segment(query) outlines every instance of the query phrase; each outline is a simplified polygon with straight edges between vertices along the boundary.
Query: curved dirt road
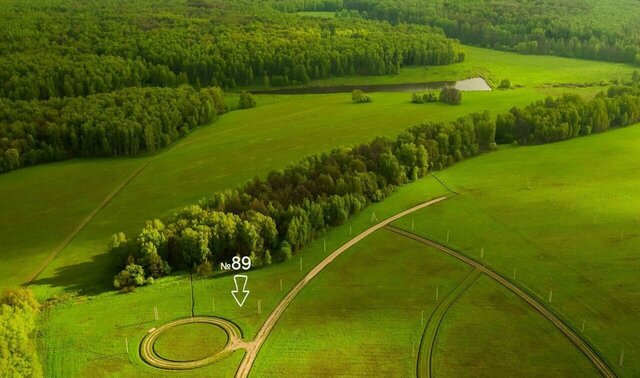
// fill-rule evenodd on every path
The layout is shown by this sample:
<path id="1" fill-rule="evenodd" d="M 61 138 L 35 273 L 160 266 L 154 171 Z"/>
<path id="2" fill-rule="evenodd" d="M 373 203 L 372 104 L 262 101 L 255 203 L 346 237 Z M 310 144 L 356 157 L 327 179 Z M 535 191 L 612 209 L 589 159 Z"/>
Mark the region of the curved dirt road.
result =
<path id="1" fill-rule="evenodd" d="M 456 251 L 435 242 L 412 233 L 392 226 L 387 226 L 387 229 L 396 233 L 430 246 L 438 250 L 458 259 L 480 271 L 511 291 L 531 306 L 559 329 L 590 361 L 602 376 L 608 378 L 617 377 L 611 369 L 606 363 L 591 347 L 588 343 L 584 340 L 569 326 L 551 311 L 531 295 L 498 273 L 486 266 Z"/>
<path id="2" fill-rule="evenodd" d="M 240 329 L 233 323 L 221 318 L 205 316 L 198 316 L 179 319 L 162 325 L 150 331 L 142 340 L 139 351 L 142 360 L 152 366 L 163 369 L 174 370 L 187 370 L 202 367 L 213 363 L 227 356 L 237 349 L 244 349 L 246 344 L 242 342 Z M 181 325 L 182 324 L 200 323 L 211 324 L 219 327 L 224 330 L 228 337 L 226 344 L 220 351 L 211 356 L 202 359 L 190 361 L 178 361 L 168 360 L 160 356 L 155 352 L 154 347 L 155 342 L 161 334 L 171 328 Z"/>
<path id="3" fill-rule="evenodd" d="M 419 348 L 416 373 L 418 378 L 427 378 L 432 376 L 432 366 L 433 350 L 439 328 L 447 312 L 457 300 L 483 273 L 474 267 L 473 269 L 462 282 L 459 283 L 454 290 L 449 293 L 437 306 L 429 318 L 422 337 Z"/>
<path id="4" fill-rule="evenodd" d="M 304 276 L 278 304 L 265 321 L 252 342 L 252 347 L 248 348 L 246 353 L 236 373 L 236 378 L 244 378 L 248 376 L 254 362 L 261 347 L 278 320 L 295 297 L 317 274 L 341 254 L 366 237 L 376 231 L 386 226 L 392 222 L 414 212 L 449 198 L 443 196 L 424 203 L 404 211 L 376 224 L 358 235 L 343 245 L 327 257 Z"/>

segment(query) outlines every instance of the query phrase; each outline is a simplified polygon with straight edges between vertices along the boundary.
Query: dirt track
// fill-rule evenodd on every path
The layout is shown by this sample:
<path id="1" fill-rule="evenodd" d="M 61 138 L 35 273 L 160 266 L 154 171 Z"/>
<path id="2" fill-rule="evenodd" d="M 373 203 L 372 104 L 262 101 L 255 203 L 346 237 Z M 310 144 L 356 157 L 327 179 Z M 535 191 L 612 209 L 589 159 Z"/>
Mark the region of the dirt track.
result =
<path id="1" fill-rule="evenodd" d="M 265 321 L 254 339 L 251 343 L 253 347 L 247 348 L 247 352 L 237 370 L 236 377 L 241 378 L 248 377 L 250 371 L 261 347 L 271 331 L 288 306 L 299 292 L 321 271 L 336 258 L 351 247 L 369 235 L 396 220 L 421 209 L 447 199 L 447 197 L 439 197 L 404 211 L 376 224 L 358 235 L 346 243 L 327 257 L 304 276 L 278 304 Z"/>
<path id="2" fill-rule="evenodd" d="M 149 331 L 140 344 L 140 355 L 143 360 L 150 365 L 158 368 L 170 370 L 189 370 L 205 366 L 213 363 L 231 354 L 234 350 L 247 348 L 246 344 L 242 342 L 239 328 L 233 323 L 222 318 L 202 316 L 179 319 L 162 325 Z M 220 351 L 213 355 L 202 359 L 190 361 L 176 361 L 164 359 L 155 352 L 154 347 L 154 343 L 161 334 L 171 328 L 181 325 L 182 324 L 201 323 L 212 324 L 221 328 L 227 333 L 228 339 L 226 344 Z"/>
<path id="3" fill-rule="evenodd" d="M 407 231 L 396 228 L 392 226 L 387 226 L 387 229 L 432 247 L 454 257 L 479 270 L 483 273 L 511 291 L 531 306 L 560 330 L 591 362 L 598 371 L 604 377 L 617 377 L 611 369 L 606 363 L 591 347 L 588 343 L 584 340 L 569 326 L 551 311 L 531 295 L 498 273 L 484 265 L 460 253 L 440 244 Z"/>
<path id="4" fill-rule="evenodd" d="M 82 230 L 96 215 L 99 212 L 122 190 L 144 169 L 157 157 L 145 162 L 141 165 L 130 175 L 122 182 L 110 193 L 103 200 L 97 207 L 93 209 L 91 213 L 86 217 L 80 223 L 60 244 L 56 246 L 40 265 L 26 278 L 24 284 L 25 286 L 30 284 L 42 273 L 53 260 Z"/>
<path id="5" fill-rule="evenodd" d="M 433 350 L 439 328 L 447 312 L 457 300 L 483 273 L 479 270 L 474 268 L 456 288 L 452 291 L 440 302 L 432 313 L 428 320 L 420 342 L 416 372 L 418 378 L 428 377 L 432 377 L 432 366 Z"/>

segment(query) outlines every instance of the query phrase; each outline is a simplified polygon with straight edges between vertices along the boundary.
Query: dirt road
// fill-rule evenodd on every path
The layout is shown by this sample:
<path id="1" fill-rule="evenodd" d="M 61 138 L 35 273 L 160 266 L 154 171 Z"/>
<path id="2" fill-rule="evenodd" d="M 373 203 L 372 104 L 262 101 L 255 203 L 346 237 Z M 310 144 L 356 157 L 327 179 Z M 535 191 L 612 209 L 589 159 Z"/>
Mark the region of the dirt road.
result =
<path id="1" fill-rule="evenodd" d="M 172 370 L 189 370 L 209 365 L 230 355 L 234 350 L 247 348 L 241 339 L 241 333 L 238 327 L 233 323 L 225 319 L 214 317 L 200 316 L 179 319 L 162 325 L 149 331 L 141 343 L 139 352 L 142 359 L 150 365 L 158 368 Z M 154 343 L 161 334 L 171 328 L 181 325 L 197 323 L 211 324 L 220 327 L 223 331 L 227 333 L 228 339 L 226 344 L 220 351 L 213 355 L 202 359 L 189 361 L 175 361 L 166 359 L 158 355 L 154 348 Z"/>
<path id="2" fill-rule="evenodd" d="M 461 283 L 440 302 L 432 313 L 428 320 L 420 344 L 416 372 L 418 378 L 432 377 L 432 364 L 433 352 L 438 331 L 447 312 L 457 300 L 483 273 L 479 270 L 474 268 Z"/>
<path id="3" fill-rule="evenodd" d="M 97 205 L 88 216 L 84 218 L 81 222 L 61 243 L 57 245 L 35 270 L 26 278 L 23 284 L 25 286 L 30 284 L 38 277 L 57 256 L 84 228 L 106 205 L 110 203 L 113 198 L 121 191 L 145 168 L 156 158 L 148 160 L 141 165 L 122 182 Z"/>
<path id="4" fill-rule="evenodd" d="M 321 271 L 341 254 L 360 241 L 372 233 L 405 216 L 411 213 L 447 199 L 449 197 L 439 197 L 404 211 L 378 223 L 366 230 L 349 241 L 332 253 L 305 275 L 278 304 L 265 321 L 252 342 L 253 347 L 248 349 L 236 373 L 236 378 L 243 378 L 248 377 L 250 371 L 261 347 L 271 331 L 288 306 L 299 292 Z"/>
<path id="5" fill-rule="evenodd" d="M 460 253 L 440 244 L 407 231 L 396 228 L 392 226 L 387 226 L 388 229 L 399 234 L 425 244 L 456 258 L 477 269 L 511 291 L 531 306 L 560 330 L 591 362 L 603 377 L 615 377 L 616 375 L 606 363 L 591 347 L 588 343 L 584 340 L 568 325 L 534 297 L 501 275 L 490 268 Z"/>

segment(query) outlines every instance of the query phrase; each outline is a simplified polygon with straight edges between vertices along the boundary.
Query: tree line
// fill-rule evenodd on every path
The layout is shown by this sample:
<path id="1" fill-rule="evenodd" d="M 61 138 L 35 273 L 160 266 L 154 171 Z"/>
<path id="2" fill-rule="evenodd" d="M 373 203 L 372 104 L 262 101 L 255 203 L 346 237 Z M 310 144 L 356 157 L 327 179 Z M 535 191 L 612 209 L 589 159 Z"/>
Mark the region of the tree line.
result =
<path id="1" fill-rule="evenodd" d="M 274 86 L 305 84 L 311 80 L 338 75 L 377 75 L 397 73 L 403 65 L 439 65 L 459 62 L 465 58 L 457 41 L 446 38 L 440 30 L 424 26 L 389 25 L 386 21 L 323 19 L 299 17 L 275 11 L 266 5 L 243 1 L 222 1 L 212 5 L 206 1 L 201 4 L 144 0 L 124 3 L 116 0 L 89 1 L 73 3 L 38 0 L 27 3 L 16 0 L 9 0 L 8 5 L 0 9 L 3 24 L 0 29 L 0 96 L 16 100 L 43 99 L 92 95 L 134 86 L 152 86 L 173 87 L 187 83 L 197 88 L 211 86 L 226 88 L 251 85 Z"/>
<path id="2" fill-rule="evenodd" d="M 194 205 L 187 207 L 167 221 L 149 221 L 137 236 L 130 238 L 121 233 L 114 235 L 110 247 L 110 254 L 116 257 L 121 270 L 114 278 L 114 287 L 128 291 L 133 287 L 149 283 L 175 269 L 185 269 L 206 272 L 221 262 L 229 262 L 233 256 L 250 256 L 255 267 L 286 259 L 309 243 L 325 228 L 342 224 L 369 204 L 383 200 L 399 186 L 422 177 L 431 169 L 440 169 L 457 161 L 494 148 L 495 124 L 488 113 L 467 115 L 450 124 L 432 123 L 410 128 L 394 140 L 379 137 L 370 142 L 309 157 L 284 169 L 270 172 L 265 179 L 256 178 L 237 189 L 218 192 Z"/>
<path id="3" fill-rule="evenodd" d="M 42 365 L 39 360 L 34 335 L 36 331 L 36 315 L 41 307 L 30 289 L 6 289 L 0 299 L 0 376 L 7 377 L 43 377 Z"/>
<path id="4" fill-rule="evenodd" d="M 514 107 L 508 113 L 499 115 L 496 120 L 497 131 L 496 138 L 497 143 L 539 144 L 559 141 L 576 137 L 605 131 L 611 128 L 626 126 L 640 121 L 640 87 L 634 86 L 616 86 L 609 88 L 607 92 L 602 92 L 590 100 L 586 100 L 579 96 L 566 94 L 557 98 L 548 97 L 543 101 L 539 101 L 522 108 Z"/>
<path id="5" fill-rule="evenodd" d="M 613 2 L 562 1 L 552 0 L 510 0 L 495 2 L 482 2 L 474 0 L 450 1 L 408 0 L 343 0 L 343 9 L 359 11 L 364 17 L 389 21 L 394 24 L 405 23 L 424 24 L 442 28 L 447 36 L 458 39 L 464 43 L 501 50 L 513 51 L 529 54 L 543 54 L 599 60 L 640 64 L 640 29 L 635 21 L 640 14 L 637 7 Z"/>
<path id="6" fill-rule="evenodd" d="M 198 91 L 186 85 L 176 88 L 128 88 L 118 91 L 84 97 L 58 98 L 42 101 L 14 101 L 0 98 L 0 173 L 31 165 L 76 157 L 103 156 L 133 156 L 145 153 L 151 153 L 166 146 L 195 127 L 212 121 L 217 115 L 227 111 L 220 88 L 204 88 Z"/>

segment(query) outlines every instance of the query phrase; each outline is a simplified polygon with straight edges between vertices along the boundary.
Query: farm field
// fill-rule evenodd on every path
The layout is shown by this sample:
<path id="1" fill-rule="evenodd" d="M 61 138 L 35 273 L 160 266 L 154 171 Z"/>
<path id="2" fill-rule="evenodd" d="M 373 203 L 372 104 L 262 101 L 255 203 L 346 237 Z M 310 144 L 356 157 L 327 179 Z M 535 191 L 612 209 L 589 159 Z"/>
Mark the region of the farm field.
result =
<path id="1" fill-rule="evenodd" d="M 440 326 L 434 348 L 432 367 L 432 376 L 455 377 L 483 377 L 508 376 L 516 372 L 520 376 L 538 377 L 542 375 L 564 377 L 598 377 L 597 372 L 580 351 L 563 336 L 556 328 L 509 291 L 499 286 L 483 275 L 463 294 L 447 313 Z"/>
<path id="2" fill-rule="evenodd" d="M 55 343 L 49 347 L 47 360 L 52 368 L 64 375 L 84 369 L 104 369 L 124 375 L 139 374 L 147 370 L 134 353 L 129 353 L 129 359 L 134 362 L 135 370 L 128 364 L 110 360 L 88 361 L 72 368 L 65 362 L 67 358 L 77 361 L 79 355 L 87 354 L 89 350 L 105 354 L 117 354 L 122 348 L 122 337 L 129 337 L 133 344 L 143 334 L 144 330 L 158 323 L 153 321 L 153 306 L 159 306 L 161 315 L 159 323 L 189 314 L 190 305 L 188 297 L 189 285 L 188 279 L 183 276 L 162 280 L 153 286 L 141 288 L 130 296 L 109 292 L 74 301 L 53 310 L 46 328 L 47 340 L 61 340 L 64 345 L 76 345 L 82 339 L 82 347 L 76 347 L 76 354 L 56 354 Z M 574 156 L 585 158 L 596 152 L 610 157 L 616 154 L 610 149 L 622 140 L 630 147 L 639 134 L 637 126 L 604 134 L 546 146 L 519 148 L 505 148 L 500 151 L 468 161 L 437 174 L 440 179 L 460 190 L 462 194 L 396 222 L 396 225 L 409 229 L 412 219 L 415 224 L 415 232 L 429 236 L 434 233 L 435 239 L 446 245 L 446 230 L 450 230 L 451 245 L 464 251 L 473 249 L 472 257 L 478 258 L 479 245 L 483 245 L 486 252 L 483 261 L 500 271 L 500 265 L 494 265 L 500 245 L 509 242 L 513 246 L 502 250 L 507 251 L 531 252 L 530 241 L 521 237 L 522 233 L 515 233 L 516 237 L 494 237 L 498 242 L 491 244 L 486 237 L 478 239 L 490 232 L 486 229 L 500 223 L 493 220 L 489 224 L 486 218 L 475 214 L 471 219 L 481 223 L 468 224 L 469 218 L 461 217 L 459 205 L 475 191 L 469 189 L 463 190 L 464 185 L 454 180 L 456 171 L 461 168 L 466 175 L 481 172 L 478 167 L 485 164 L 495 170 L 499 164 L 523 164 L 524 159 L 518 155 L 527 150 L 540 150 L 549 165 L 566 166 L 567 161 L 557 161 L 562 146 L 572 151 Z M 467 293 L 478 291 L 478 295 L 461 296 L 442 323 L 442 331 L 436 339 L 433 368 L 447 376 L 461 374 L 460 367 L 470 363 L 469 357 L 482 353 L 464 340 L 453 336 L 459 334 L 454 327 L 472 327 L 480 338 L 487 337 L 495 330 L 481 319 L 496 319 L 495 301 L 500 298 L 503 314 L 513 313 L 540 328 L 522 328 L 520 323 L 511 319 L 502 318 L 500 333 L 510 332 L 514 337 L 501 340 L 491 340 L 491 354 L 484 353 L 485 362 L 480 371 L 490 372 L 494 369 L 512 369 L 516 366 L 530 368 L 538 362 L 512 350 L 513 346 L 538 348 L 540 340 L 532 336 L 541 335 L 557 340 L 546 345 L 552 345 L 556 348 L 566 344 L 566 340 L 552 327 L 525 305 L 500 288 L 480 279 Z M 194 280 L 196 314 L 213 314 L 211 299 L 217 297 L 215 315 L 225 317 L 238 322 L 246 336 L 253 335 L 271 309 L 282 297 L 278 284 L 278 279 L 283 279 L 283 293 L 305 272 L 327 254 L 322 251 L 322 240 L 318 239 L 301 253 L 304 263 L 304 271 L 300 273 L 296 255 L 291 261 L 268 268 L 249 272 L 250 280 L 255 296 L 251 296 L 247 306 L 240 312 L 226 292 L 231 284 L 230 277 Z M 390 198 L 366 210 L 354 219 L 351 225 L 354 234 L 368 227 L 371 223 L 371 211 L 375 212 L 380 219 L 401 209 L 445 193 L 445 189 L 432 178 L 428 177 L 402 188 Z M 317 315 L 308 312 L 314 308 L 309 301 L 323 297 L 333 304 L 331 308 L 339 305 L 326 293 L 335 291 L 335 280 L 329 278 L 351 265 L 347 262 L 357 258 L 366 259 L 366 251 L 376 249 L 364 243 L 349 251 L 318 277 L 292 304 L 291 314 L 307 314 L 313 320 Z M 312 351 L 303 349 L 302 345 L 314 345 L 314 335 L 310 334 L 308 343 L 302 343 L 294 350 L 287 350 L 288 337 L 301 336 L 301 332 L 279 333 L 279 324 L 259 355 L 255 366 L 256 372 L 278 372 L 285 374 L 296 369 L 285 362 L 263 366 L 262 358 L 271 358 L 274 349 L 284 353 L 302 353 L 312 360 Z M 569 373 L 578 375 L 591 374 L 591 366 L 581 361 L 581 355 L 574 350 L 551 350 L 548 354 L 546 348 L 541 352 L 549 362 L 550 371 Z M 569 303 L 577 302 L 577 297 L 564 285 L 565 289 L 555 289 L 550 306 L 575 328 L 581 328 L 574 319 L 566 317 Z M 132 319 L 128 328 L 119 329 L 120 322 L 114 322 L 113 311 L 118 311 L 118 303 L 124 307 L 134 296 L 138 302 L 136 308 L 141 309 L 129 315 Z M 328 252 L 350 238 L 347 225 L 332 230 L 326 235 Z M 231 357 L 202 371 L 218 372 L 231 375 L 241 358 L 237 352 Z M 589 318 L 584 336 L 600 350 L 597 330 L 616 331 Z M 546 297 L 535 291 L 535 285 L 527 283 L 533 276 L 534 262 L 529 261 L 531 269 L 519 268 L 516 282 L 522 283 L 544 302 Z M 394 271 L 394 264 L 384 264 L 387 253 L 376 263 L 376 269 L 367 270 L 367 264 L 358 267 L 363 270 L 359 275 L 373 280 L 385 278 L 366 273 L 379 270 L 381 266 Z M 442 360 L 442 353 L 446 353 L 460 344 L 464 344 L 465 352 L 456 357 L 457 364 L 448 364 Z M 476 235 L 477 239 L 461 239 L 473 244 L 458 244 L 458 236 L 463 230 L 454 226 L 475 227 L 478 231 L 465 230 L 465 235 Z M 462 323 L 455 321 L 470 306 L 477 311 L 477 317 Z M 552 272 L 557 261 L 546 254 L 538 257 L 545 260 L 545 270 Z M 376 320 L 358 312 L 352 322 L 370 322 Z M 576 178 L 569 172 L 558 168 L 558 172 L 551 182 L 555 182 L 566 172 L 566 179 Z M 69 326 L 76 322 L 87 325 L 78 332 L 68 333 Z M 634 328 L 625 328 L 626 335 L 629 345 L 633 345 Z M 421 327 L 417 326 L 413 331 L 406 331 L 410 341 L 411 334 L 419 341 Z M 359 285 L 355 281 L 353 295 L 360 293 L 370 285 Z M 79 321 L 87 312 L 101 315 L 87 321 Z M 282 325 L 297 318 L 286 312 Z M 262 304 L 262 316 L 257 316 L 257 302 L 260 297 Z M 576 202 L 576 209 L 586 209 L 588 204 Z M 625 314 L 618 311 L 605 315 L 612 318 Z M 322 315 L 323 301 L 314 300 Z M 508 184 L 511 180 L 505 179 L 493 185 Z M 350 298 L 345 303 L 358 303 L 357 298 Z M 386 245 L 381 241 L 376 239 L 373 245 Z M 512 199 L 508 202 L 513 209 L 516 202 Z M 600 296 L 591 286 L 592 296 Z M 430 250 L 422 246 L 420 250 L 426 253 Z M 410 363 L 405 360 L 405 369 L 409 369 Z M 317 322 L 312 321 L 310 327 L 317 327 Z M 616 358 L 606 352 L 605 358 Z M 526 183 L 518 183 L 524 191 Z M 324 353 L 336 353 L 328 348 Z M 476 207 L 483 204 L 476 199 Z M 416 322 L 420 322 L 420 315 L 417 315 Z M 602 147 L 593 151 L 595 145 Z M 348 297 L 349 290 L 342 293 Z M 505 168 L 503 172 L 514 172 Z M 630 363 L 626 368 L 634 369 Z M 305 326 L 297 323 L 296 328 Z M 467 334 L 471 334 L 472 330 L 467 329 Z M 418 300 L 414 297 L 414 307 Z M 339 365 L 331 365 L 337 370 Z M 633 304 L 629 298 L 626 303 Z M 299 305 L 299 300 L 306 305 Z M 586 191 L 592 188 L 582 188 Z M 599 224 L 605 224 L 604 219 Z M 465 165 L 472 165 L 465 169 Z"/>
<path id="3" fill-rule="evenodd" d="M 502 0 L 497 3 L 473 0 L 138 0 L 134 1 L 0 0 L 0 238 L 0 377 L 50 378 L 234 377 L 414 377 L 418 378 L 499 377 L 640 377 L 640 178 L 640 6 L 636 0 Z"/>
<path id="4" fill-rule="evenodd" d="M 154 348 L 159 355 L 164 358 L 179 361 L 188 361 L 192 359 L 201 359 L 212 355 L 221 350 L 227 341 L 228 337 L 224 330 L 214 325 L 196 324 L 187 324 L 173 328 L 160 336 L 154 345 Z M 194 350 L 194 345 L 198 346 L 197 350 Z"/>
<path id="5" fill-rule="evenodd" d="M 140 288 L 130 295 L 110 291 L 93 295 L 71 298 L 42 315 L 43 320 L 41 352 L 46 362 L 46 375 L 57 376 L 76 376 L 91 371 L 100 376 L 142 376 L 159 371 L 146 366 L 140 359 L 136 347 L 147 330 L 171 320 L 191 315 L 190 283 L 188 276 L 180 275 L 159 280 L 155 285 Z M 242 308 L 238 307 L 229 293 L 229 287 L 233 287 L 232 276 L 215 276 L 208 278 L 193 277 L 194 314 L 220 316 L 236 323 L 241 328 L 244 338 L 251 339 L 267 316 L 288 290 L 307 272 L 332 251 L 372 225 L 371 216 L 373 212 L 381 220 L 422 202 L 446 194 L 446 190 L 430 176 L 416 185 L 405 186 L 392 196 L 393 201 L 385 201 L 375 204 L 352 219 L 350 223 L 330 230 L 325 236 L 319 238 L 290 260 L 270 267 L 247 272 L 250 295 Z M 191 372 L 184 372 L 185 377 L 208 373 L 232 376 L 239 364 L 242 353 L 236 351 L 233 355 L 211 366 Z M 257 313 L 257 300 L 261 301 L 262 315 Z M 125 337 L 131 346 L 127 355 L 125 347 Z M 155 322 L 154 307 L 158 308 L 159 319 Z M 303 269 L 299 270 L 299 257 L 303 258 Z M 280 279 L 284 289 L 280 291 Z M 327 248 L 325 253 L 324 248 L 325 239 Z"/>
<path id="6" fill-rule="evenodd" d="M 149 163 L 88 225 L 78 236 L 79 240 L 66 247 L 56 263 L 60 266 L 79 265 L 89 262 L 97 255 L 86 251 L 101 251 L 106 243 L 104 237 L 118 231 L 136 230 L 149 217 L 163 217 L 215 190 L 235 186 L 254 176 L 285 165 L 309 154 L 368 140 L 379 135 L 394 136 L 406 127 L 425 121 L 448 121 L 469 113 L 489 110 L 494 114 L 508 110 L 511 106 L 522 106 L 548 95 L 557 95 L 568 91 L 589 97 L 601 90 L 599 86 L 584 88 L 549 88 L 546 84 L 587 83 L 610 82 L 617 78 L 628 78 L 634 68 L 628 65 L 543 56 L 532 57 L 466 46 L 467 60 L 461 64 L 423 68 L 405 68 L 396 76 L 337 78 L 341 82 L 317 81 L 313 85 L 356 83 L 396 83 L 441 80 L 454 80 L 489 72 L 489 79 L 511 78 L 514 85 L 522 84 L 528 88 L 486 93 L 466 93 L 462 106 L 452 107 L 441 104 L 415 105 L 409 103 L 408 93 L 376 93 L 372 104 L 357 106 L 349 102 L 347 94 L 290 96 L 257 96 L 258 108 L 226 114 L 211 125 L 195 130 L 191 135 L 156 155 L 140 158 L 70 161 L 29 168 L 0 177 L 0 186 L 14 201 L 0 204 L 0 211 L 10 215 L 24 205 L 35 211 L 36 217 L 27 216 L 29 225 L 40 230 L 37 239 L 24 236 L 27 211 L 5 218 L 0 223 L 0 236 L 4 241 L 1 252 L 10 261 L 20 262 L 0 277 L 0 286 L 15 285 L 24 281 L 85 217 L 130 175 L 145 164 Z M 60 282 L 55 271 L 45 272 L 43 284 L 77 289 L 86 287 L 85 283 Z M 84 192 L 91 194 L 73 198 L 59 197 Z M 549 73 L 539 73 L 534 67 L 549 67 Z M 247 145 L 254 149 L 252 155 L 243 153 Z M 230 94 L 228 102 L 237 101 L 237 96 Z M 73 172 L 70 180 L 65 178 L 66 172 Z M 169 184 L 172 188 L 169 193 L 165 189 Z"/>
<path id="7" fill-rule="evenodd" d="M 383 229 L 375 232 L 349 250 L 317 276 L 297 297 L 272 332 L 257 359 L 252 372 L 253 376 L 303 376 L 318 374 L 325 376 L 346 375 L 377 375 L 410 376 L 415 370 L 415 358 L 424 326 L 421 319 L 423 310 L 425 323 L 437 303 L 435 297 L 437 286 L 442 298 L 470 273 L 470 268 L 452 258 L 430 251 L 419 244 Z"/>
<path id="8" fill-rule="evenodd" d="M 540 83 L 528 82 L 531 87 L 487 93 L 466 93 L 462 106 L 453 107 L 437 103 L 424 105 L 410 104 L 408 93 L 376 93 L 372 104 L 357 106 L 350 102 L 347 94 L 315 95 L 260 95 L 258 108 L 226 114 L 212 124 L 198 129 L 166 150 L 152 156 L 122 159 L 92 159 L 54 163 L 26 169 L 0 176 L 0 186 L 14 200 L 0 204 L 0 212 L 11 214 L 24 205 L 34 209 L 36 217 L 15 215 L 0 222 L 0 237 L 5 241 L 0 252 L 10 261 L 20 261 L 0 277 L 0 287 L 21 284 L 61 242 L 115 189 L 136 170 L 149 163 L 137 176 L 110 201 L 56 260 L 57 267 L 76 265 L 79 273 L 92 269 L 89 262 L 101 253 L 108 240 L 105 236 L 115 232 L 136 230 L 149 218 L 166 216 L 209 193 L 222 188 L 233 187 L 258 174 L 281 167 L 306 155 L 369 140 L 378 135 L 394 136 L 406 127 L 426 121 L 449 121 L 466 114 L 488 110 L 493 114 L 504 112 L 513 106 L 524 106 L 536 100 L 569 92 L 589 97 L 602 90 L 600 86 L 585 88 L 550 88 Z M 576 71 L 583 69 L 585 82 L 605 82 L 630 75 L 631 66 L 544 56 L 536 58 L 548 61 L 545 66 L 557 66 L 556 59 L 562 60 L 567 70 L 566 76 L 548 76 L 548 82 L 559 84 L 570 82 L 569 67 Z M 491 62 L 491 69 L 497 78 L 508 77 L 527 77 L 532 71 L 525 65 L 532 57 L 469 47 L 471 55 L 484 62 Z M 96 283 L 59 279 L 55 269 L 44 273 L 43 285 L 76 289 L 85 289 Z M 436 80 L 402 75 L 414 71 L 406 67 L 398 77 L 353 77 L 355 83 L 391 83 Z M 476 75 L 462 70 L 443 74 L 437 80 L 456 79 Z M 24 235 L 26 222 L 42 231 L 36 239 Z M 83 192 L 91 192 L 80 199 L 58 197 Z M 450 69 L 454 66 L 428 67 L 428 69 Z M 244 154 L 246 146 L 251 146 L 253 154 Z M 74 172 L 71 179 L 65 179 L 66 172 Z M 231 94 L 228 101 L 237 101 L 237 96 Z M 98 183 L 87 187 L 86 182 Z M 34 260 L 24 256 L 38 256 Z M 171 191 L 164 190 L 170 184 Z"/>
<path id="9" fill-rule="evenodd" d="M 106 265 L 104 253 L 111 234 L 121 231 L 127 233 L 136 231 L 149 219 L 166 217 L 185 206 L 217 190 L 234 187 L 253 177 L 284 166 L 307 155 L 370 140 L 379 135 L 394 136 L 407 127 L 426 121 L 449 121 L 468 113 L 489 110 L 493 113 L 504 112 L 514 105 L 525 105 L 545 96 L 534 88 L 486 93 L 466 93 L 463 105 L 455 107 L 439 104 L 416 105 L 409 103 L 410 94 L 404 93 L 376 93 L 374 103 L 359 106 L 350 102 L 349 94 L 289 96 L 256 96 L 260 104 L 254 109 L 232 112 L 221 117 L 217 122 L 197 130 L 165 151 L 153 156 L 139 158 L 75 161 L 48 164 L 0 176 L 0 184 L 14 200 L 0 205 L 0 210 L 9 212 L 25 203 L 42 212 L 34 224 L 31 217 L 24 217 L 24 221 L 44 231 L 56 226 L 57 232 L 43 232 L 37 241 L 23 236 L 27 229 L 19 217 L 3 220 L 0 235 L 8 241 L 3 247 L 10 259 L 14 256 L 24 262 L 0 279 L 3 286 L 20 284 L 40 264 L 42 259 L 72 231 L 83 218 L 129 175 L 144 164 L 150 163 L 100 211 L 53 262 L 36 283 L 45 289 L 99 290 L 95 286 L 108 285 L 113 270 Z M 95 192 L 79 209 L 73 201 L 51 201 L 50 193 L 67 193 L 76 189 Z M 111 176 L 103 173 L 112 164 L 116 172 L 122 171 L 118 179 L 108 180 Z M 24 261 L 24 251 L 33 251 L 42 258 Z M 68 169 L 75 169 L 73 180 L 62 180 Z M 68 215 L 64 224 L 59 223 L 58 210 Z M 97 192 L 89 183 L 101 182 Z M 98 174 L 102 181 L 93 181 Z M 104 274 L 95 269 L 105 268 Z"/>
<path id="10" fill-rule="evenodd" d="M 311 374 L 334 375 L 378 375 L 411 376 L 415 373 L 417 356 L 423 330 L 435 307 L 471 273 L 471 268 L 453 258 L 421 244 L 386 230 L 380 230 L 355 246 L 318 276 L 316 280 L 298 296 L 269 338 L 253 369 L 254 376 L 302 376 Z M 468 320 L 475 328 L 452 334 L 447 323 L 448 313 L 436 339 L 433 373 L 438 376 L 491 376 L 497 372 L 522 371 L 524 366 L 532 377 L 550 371 L 557 375 L 596 375 L 588 361 L 552 325 L 516 297 L 481 275 L 448 310 Z M 485 315 L 490 310 L 505 314 L 503 319 Z M 465 345 L 473 350 L 461 352 Z M 439 295 L 436 301 L 436 287 Z"/>
<path id="11" fill-rule="evenodd" d="M 507 277 L 516 276 L 516 282 L 542 301 L 583 335 L 620 375 L 633 376 L 639 373 L 640 366 L 633 359 L 640 341 L 635 317 L 640 309 L 637 293 L 640 289 L 634 273 L 640 268 L 637 256 L 639 203 L 636 194 L 640 187 L 632 172 L 639 170 L 637 144 L 640 140 L 640 127 L 634 126 L 601 135 L 551 145 L 521 148 L 506 148 L 500 152 L 473 159 L 441 172 L 438 176 L 461 195 L 415 214 L 415 232 L 463 252 L 468 256 L 481 261 Z M 408 229 L 412 226 L 408 219 L 396 221 L 396 226 Z M 589 175 L 584 174 L 584 161 L 589 161 Z M 624 352 L 623 364 L 619 363 Z"/>

